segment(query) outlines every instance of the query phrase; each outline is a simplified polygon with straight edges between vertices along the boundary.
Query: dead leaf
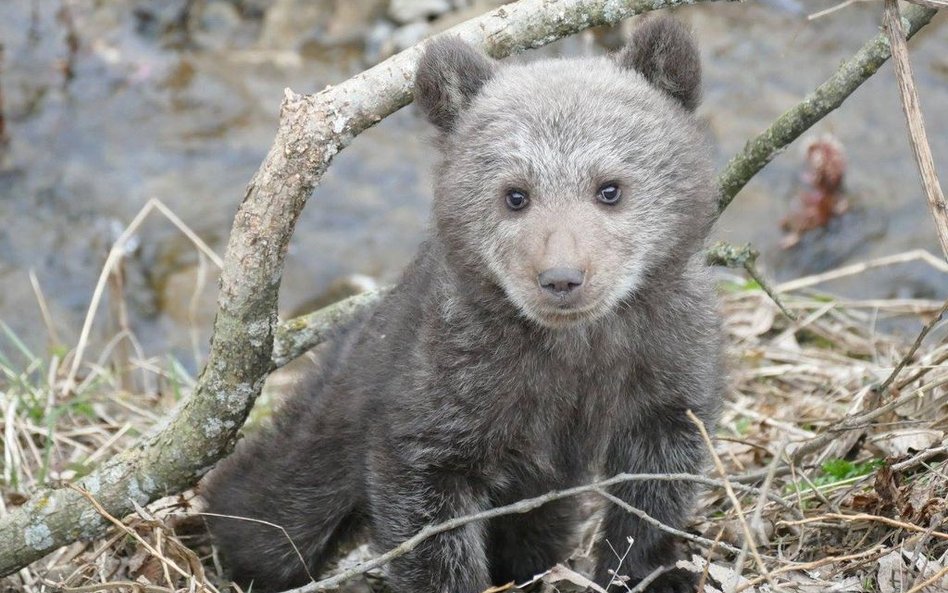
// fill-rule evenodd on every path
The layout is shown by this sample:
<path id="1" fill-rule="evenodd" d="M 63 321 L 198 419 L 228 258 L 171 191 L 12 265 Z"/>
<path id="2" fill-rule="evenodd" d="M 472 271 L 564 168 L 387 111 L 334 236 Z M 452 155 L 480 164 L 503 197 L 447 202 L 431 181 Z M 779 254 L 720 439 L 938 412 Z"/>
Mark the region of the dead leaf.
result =
<path id="1" fill-rule="evenodd" d="M 874 436 L 870 442 L 884 452 L 887 456 L 900 457 L 928 449 L 942 442 L 944 438 L 944 431 L 936 430 L 916 428 L 890 431 Z"/>
<path id="2" fill-rule="evenodd" d="M 561 564 L 557 564 L 542 577 L 542 582 L 550 584 L 560 584 L 566 582 L 582 588 L 581 590 L 590 589 L 599 593 L 607 593 L 603 588 L 584 576 L 572 570 Z"/>
<path id="3" fill-rule="evenodd" d="M 755 303 L 756 306 L 733 313 L 729 319 L 727 330 L 736 337 L 746 339 L 760 336 L 772 329 L 777 313 L 777 309 L 769 300 L 764 303 Z"/>
<path id="4" fill-rule="evenodd" d="M 706 566 L 712 580 L 723 587 L 727 592 L 748 584 L 749 580 L 734 571 L 730 566 L 713 562 L 709 566 L 704 557 L 693 554 L 690 560 L 680 560 L 676 563 L 676 567 L 698 574 L 703 574 Z M 705 593 L 722 593 L 713 584 L 706 582 L 704 586 Z M 757 587 L 748 587 L 742 590 L 746 593 L 757 593 Z"/>
<path id="5" fill-rule="evenodd" d="M 905 590 L 907 581 L 901 555 L 897 550 L 889 553 L 877 560 L 878 567 L 877 578 L 879 593 L 899 593 Z"/>

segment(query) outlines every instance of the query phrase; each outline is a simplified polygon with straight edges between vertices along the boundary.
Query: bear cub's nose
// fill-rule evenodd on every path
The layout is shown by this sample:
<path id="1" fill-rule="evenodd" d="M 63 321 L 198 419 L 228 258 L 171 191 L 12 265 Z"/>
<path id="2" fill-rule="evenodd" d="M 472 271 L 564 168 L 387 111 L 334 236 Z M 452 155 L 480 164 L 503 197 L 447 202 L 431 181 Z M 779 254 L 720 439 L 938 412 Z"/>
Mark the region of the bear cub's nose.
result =
<path id="1" fill-rule="evenodd" d="M 540 286 L 544 289 L 557 295 L 564 295 L 572 291 L 582 285 L 584 278 L 584 272 L 578 269 L 562 267 L 555 267 L 539 273 L 538 279 Z"/>

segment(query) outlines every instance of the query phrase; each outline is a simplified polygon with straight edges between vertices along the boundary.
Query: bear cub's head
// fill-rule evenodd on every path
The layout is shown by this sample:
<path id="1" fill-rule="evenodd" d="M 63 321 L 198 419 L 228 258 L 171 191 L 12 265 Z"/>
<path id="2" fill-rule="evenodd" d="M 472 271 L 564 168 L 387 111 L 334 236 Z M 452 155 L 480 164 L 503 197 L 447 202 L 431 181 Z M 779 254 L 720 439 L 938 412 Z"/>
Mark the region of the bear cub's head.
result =
<path id="1" fill-rule="evenodd" d="M 689 31 L 675 20 L 655 17 L 638 27 L 628 45 L 615 56 L 545 60 L 524 64 L 499 64 L 455 37 L 429 42 L 416 73 L 415 100 L 438 130 L 442 161 L 436 172 L 434 214 L 437 235 L 445 245 L 451 262 L 465 273 L 498 286 L 526 317 L 546 327 L 561 328 L 601 318 L 656 282 L 680 271 L 700 248 L 712 223 L 717 196 L 703 132 L 693 116 L 700 94 L 700 56 Z"/>

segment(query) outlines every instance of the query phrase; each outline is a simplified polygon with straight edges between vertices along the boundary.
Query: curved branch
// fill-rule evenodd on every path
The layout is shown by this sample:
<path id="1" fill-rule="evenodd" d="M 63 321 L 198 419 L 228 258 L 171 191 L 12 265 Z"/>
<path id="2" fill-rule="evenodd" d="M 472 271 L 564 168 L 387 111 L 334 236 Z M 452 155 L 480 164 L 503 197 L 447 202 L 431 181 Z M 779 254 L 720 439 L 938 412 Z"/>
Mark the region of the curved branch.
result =
<path id="1" fill-rule="evenodd" d="M 273 356 L 277 300 L 287 247 L 299 214 L 333 157 L 360 133 L 411 101 L 413 70 L 422 50 L 419 44 L 340 84 L 309 96 L 286 91 L 276 138 L 267 156 L 250 183 L 236 215 L 225 256 L 210 355 L 193 392 L 159 427 L 76 483 L 117 517 L 132 511 L 135 503 L 143 504 L 193 485 L 216 461 L 228 453 L 269 372 L 274 368 Z M 443 33 L 458 36 L 497 57 L 540 46 L 593 26 L 612 24 L 636 14 L 677 5 L 692 4 L 700 0 L 522 0 L 466 22 Z M 39 492 L 25 504 L 0 520 L 0 576 L 5 576 L 69 542 L 102 534 L 109 525 L 76 490 L 64 488 Z"/>
<path id="2" fill-rule="evenodd" d="M 837 107 L 864 82 L 876 72 L 891 54 L 887 36 L 883 33 L 870 40 L 849 60 L 840 66 L 830 78 L 805 97 L 800 103 L 783 114 L 766 130 L 749 142 L 741 152 L 730 160 L 718 178 L 721 194 L 718 213 L 723 212 L 746 183 L 788 145 Z M 276 348 L 281 354 L 274 359 L 277 366 L 281 366 L 322 342 L 328 327 L 340 310 L 352 316 L 358 313 L 360 306 L 375 303 L 379 295 L 373 291 L 347 299 L 329 307 L 281 324 Z M 911 37 L 930 21 L 937 10 L 911 6 L 905 10 L 906 35 Z"/>

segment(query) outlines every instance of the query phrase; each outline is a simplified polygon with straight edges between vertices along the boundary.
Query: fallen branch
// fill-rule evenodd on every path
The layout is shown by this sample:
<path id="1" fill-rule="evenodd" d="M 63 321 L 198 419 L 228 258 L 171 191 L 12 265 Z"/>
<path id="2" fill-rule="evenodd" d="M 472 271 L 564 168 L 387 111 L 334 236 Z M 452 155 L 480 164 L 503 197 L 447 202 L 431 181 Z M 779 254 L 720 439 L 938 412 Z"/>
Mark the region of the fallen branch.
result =
<path id="1" fill-rule="evenodd" d="M 759 489 L 737 484 L 729 484 L 724 480 L 719 480 L 696 474 L 677 473 L 673 474 L 619 474 L 607 479 L 576 487 L 547 493 L 536 497 L 521 500 L 511 504 L 452 519 L 438 524 L 430 525 L 399 545 L 383 554 L 330 577 L 286 592 L 287 593 L 312 593 L 335 589 L 353 578 L 385 565 L 395 559 L 408 553 L 424 541 L 436 535 L 472 523 L 509 515 L 526 513 L 550 502 L 593 492 L 602 494 L 604 489 L 617 484 L 634 481 L 679 481 L 695 483 L 707 486 L 722 487 L 729 486 L 742 492 L 763 495 Z M 787 509 L 795 512 L 795 509 L 777 496 L 771 494 L 765 496 Z M 654 523 L 666 530 L 679 531 L 650 517 Z M 736 548 L 719 542 L 717 545 L 733 552 Z M 713 541 L 700 538 L 700 544 L 713 545 Z M 633 507 L 622 505 L 627 510 Z"/>
<path id="2" fill-rule="evenodd" d="M 287 248 L 299 214 L 335 155 L 360 133 L 410 102 L 415 64 L 423 49 L 421 43 L 338 85 L 309 96 L 286 91 L 278 131 L 270 151 L 250 183 L 235 218 L 225 256 L 210 354 L 193 392 L 170 416 L 137 444 L 119 454 L 77 482 L 112 515 L 121 516 L 135 507 L 191 486 L 233 448 L 236 436 L 274 364 L 272 359 L 278 295 Z M 497 57 L 537 47 L 593 26 L 613 24 L 638 13 L 695 2 L 699 0 L 521 0 L 447 30 L 444 34 L 455 35 Z M 102 534 L 111 523 L 102 518 L 81 494 L 68 488 L 38 492 L 25 504 L 0 520 L 0 576 L 5 576 L 69 542 Z"/>
<path id="3" fill-rule="evenodd" d="M 907 44 L 897 0 L 885 0 L 884 18 L 883 22 L 890 44 L 893 56 L 893 63 L 904 113 L 906 118 L 910 141 L 942 249 L 946 259 L 948 259 L 948 208 L 934 166 L 933 158 L 928 141 L 908 53 Z"/>

